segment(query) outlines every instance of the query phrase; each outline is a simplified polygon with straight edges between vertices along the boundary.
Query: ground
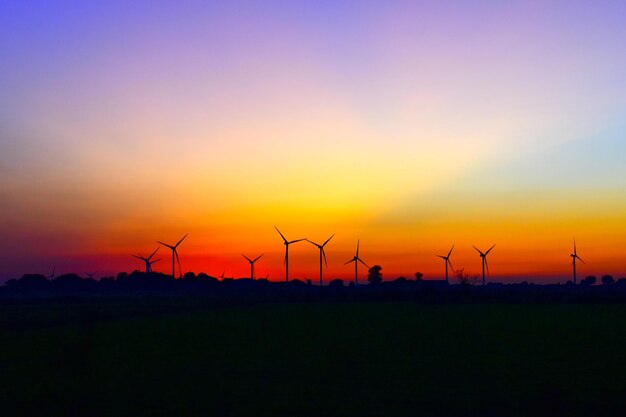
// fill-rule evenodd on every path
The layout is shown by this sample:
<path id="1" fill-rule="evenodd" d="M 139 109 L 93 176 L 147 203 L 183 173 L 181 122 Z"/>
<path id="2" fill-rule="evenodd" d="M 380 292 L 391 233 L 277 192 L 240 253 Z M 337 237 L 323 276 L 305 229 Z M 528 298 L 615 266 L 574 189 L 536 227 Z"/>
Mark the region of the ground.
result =
<path id="1" fill-rule="evenodd" d="M 543 305 L 476 304 L 430 305 L 397 302 L 279 303 L 226 306 L 213 306 L 181 299 L 151 300 L 130 298 L 115 300 L 39 302 L 12 302 L 0 306 L 0 384 L 3 415 L 146 416 L 150 415 L 291 416 L 492 415 L 598 415 L 621 414 L 623 393 L 626 386 L 626 305 Z"/>

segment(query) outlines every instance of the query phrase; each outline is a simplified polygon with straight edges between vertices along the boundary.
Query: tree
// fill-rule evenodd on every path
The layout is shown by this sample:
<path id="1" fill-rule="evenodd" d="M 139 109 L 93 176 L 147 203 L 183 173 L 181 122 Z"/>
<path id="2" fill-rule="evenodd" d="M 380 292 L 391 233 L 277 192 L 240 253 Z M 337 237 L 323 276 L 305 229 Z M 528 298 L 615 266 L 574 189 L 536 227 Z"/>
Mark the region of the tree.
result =
<path id="1" fill-rule="evenodd" d="M 375 265 L 369 269 L 367 278 L 368 282 L 372 285 L 376 285 L 381 283 L 382 281 L 382 272 L 381 274 L 382 267 L 379 265 Z"/>
<path id="2" fill-rule="evenodd" d="M 419 272 L 416 272 L 415 275 L 416 281 L 421 282 L 423 279 L 423 275 L 424 277 L 423 273 Z"/>
<path id="3" fill-rule="evenodd" d="M 610 275 L 604 275 L 603 277 L 602 275 L 601 281 L 603 285 L 611 285 L 615 283 L 615 282 L 614 278 Z"/>
<path id="4" fill-rule="evenodd" d="M 596 280 L 597 280 L 595 276 L 587 276 L 587 277 L 583 279 L 580 283 L 581 286 L 590 286 L 595 284 Z"/>
<path id="5" fill-rule="evenodd" d="M 334 279 L 330 281 L 328 286 L 331 288 L 342 288 L 344 287 L 344 283 L 343 280 L 339 279 Z"/>
<path id="6" fill-rule="evenodd" d="M 455 272 L 458 280 L 459 280 L 460 285 L 467 286 L 472 285 L 476 285 L 480 279 L 480 275 L 478 274 L 472 274 L 468 272 L 466 272 L 463 268 Z"/>

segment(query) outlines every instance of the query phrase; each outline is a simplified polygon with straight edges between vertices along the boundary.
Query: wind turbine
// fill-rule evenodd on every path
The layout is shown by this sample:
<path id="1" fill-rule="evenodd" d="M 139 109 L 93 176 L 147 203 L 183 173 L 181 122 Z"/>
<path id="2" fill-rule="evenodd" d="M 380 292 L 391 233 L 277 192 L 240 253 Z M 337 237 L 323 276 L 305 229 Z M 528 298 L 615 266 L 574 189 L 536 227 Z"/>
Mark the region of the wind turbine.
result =
<path id="1" fill-rule="evenodd" d="M 577 282 L 576 269 L 576 262 L 577 258 L 580 261 L 584 264 L 586 263 L 577 255 L 576 242 L 574 238 L 574 250 L 573 254 L 569 255 L 572 257 L 573 275 L 573 281 L 575 286 Z"/>
<path id="2" fill-rule="evenodd" d="M 152 272 L 151 265 L 161 260 L 162 259 L 156 259 L 158 260 L 151 261 L 151 259 L 156 253 L 159 249 L 159 247 L 157 247 L 157 248 L 151 255 L 147 257 L 143 256 L 140 254 L 134 255 L 130 255 L 145 262 L 146 272 L 146 273 L 150 273 Z"/>
<path id="3" fill-rule="evenodd" d="M 56 267 L 54 264 L 52 272 L 50 274 L 47 278 L 51 280 L 55 278 Z"/>
<path id="4" fill-rule="evenodd" d="M 333 238 L 335 234 L 334 234 L 329 238 L 321 245 L 318 244 L 307 239 L 305 240 L 319 248 L 319 255 L 320 277 L 320 286 L 324 285 L 323 284 L 322 277 L 322 257 L 327 268 L 327 262 L 326 255 L 324 249 L 325 245 Z"/>
<path id="5" fill-rule="evenodd" d="M 254 267 L 255 262 L 261 258 L 264 254 L 263 254 L 259 256 L 253 260 L 242 254 L 242 255 L 250 264 L 250 278 L 254 280 L 255 278 L 255 265 Z"/>
<path id="6" fill-rule="evenodd" d="M 365 266 L 368 268 L 370 267 L 361 259 L 360 260 L 359 253 L 360 239 L 357 243 L 356 253 L 354 257 L 350 260 L 345 263 L 344 265 L 346 265 L 352 262 L 356 263 L 355 264 L 355 285 L 358 286 L 358 262 L 360 262 Z"/>
<path id="7" fill-rule="evenodd" d="M 295 243 L 305 240 L 307 240 L 304 238 L 291 241 L 288 241 L 276 226 L 274 226 L 277 231 L 280 235 L 284 242 L 285 248 L 285 256 L 284 261 L 286 269 L 286 282 L 290 281 L 289 280 L 289 263 L 288 259 L 289 249 L 289 245 Z"/>
<path id="8" fill-rule="evenodd" d="M 182 276 L 182 274 L 179 257 L 178 255 L 177 248 L 181 243 L 188 235 L 187 233 L 184 237 L 180 239 L 175 245 L 171 245 L 158 241 L 156 242 L 171 249 L 172 251 L 172 277 L 175 278 L 175 260 L 178 262 L 180 275 Z"/>
<path id="9" fill-rule="evenodd" d="M 97 272 L 98 271 L 91 273 L 86 272 L 85 275 L 87 275 L 88 279 L 94 279 L 94 277 Z"/>
<path id="10" fill-rule="evenodd" d="M 487 285 L 486 284 L 485 273 L 485 268 L 489 274 L 489 270 L 487 261 L 486 257 L 495 246 L 495 243 L 490 249 L 485 252 L 484 253 L 474 246 L 473 247 L 480 255 L 482 262 L 482 274 L 483 286 Z"/>
<path id="11" fill-rule="evenodd" d="M 454 272 L 450 259 L 451 254 L 454 248 L 454 244 L 446 256 L 440 255 L 436 256 L 442 258 L 445 262 L 445 275 L 447 285 L 449 283 L 448 274 L 448 264 L 452 269 Z"/>

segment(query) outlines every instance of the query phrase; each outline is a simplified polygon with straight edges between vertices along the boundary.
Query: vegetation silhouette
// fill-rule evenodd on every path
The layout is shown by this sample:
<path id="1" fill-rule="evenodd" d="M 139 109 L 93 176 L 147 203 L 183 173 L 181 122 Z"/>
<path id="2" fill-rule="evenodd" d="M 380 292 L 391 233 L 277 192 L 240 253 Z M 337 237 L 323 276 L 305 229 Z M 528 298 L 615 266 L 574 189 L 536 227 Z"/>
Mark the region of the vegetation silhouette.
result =
<path id="1" fill-rule="evenodd" d="M 605 285 L 611 285 L 615 284 L 615 280 L 614 280 L 613 276 L 609 275 L 603 275 L 601 279 L 602 284 Z"/>
<path id="2" fill-rule="evenodd" d="M 98 280 L 79 276 L 73 273 L 60 275 L 52 280 L 41 274 L 25 274 L 21 278 L 8 280 L 0 289 L 0 298 L 34 298 L 122 296 L 143 296 L 176 297 L 199 296 L 222 302 L 289 300 L 294 301 L 311 301 L 327 299 L 331 297 L 341 299 L 413 299 L 428 303 L 480 301 L 499 302 L 548 302 L 552 301 L 565 302 L 626 302 L 626 278 L 614 279 L 609 274 L 602 277 L 602 285 L 596 285 L 596 276 L 588 276 L 576 286 L 571 280 L 564 284 L 534 284 L 525 281 L 507 284 L 491 282 L 484 286 L 477 286 L 481 276 L 461 269 L 455 271 L 458 284 L 452 286 L 444 280 L 427 280 L 418 272 L 413 280 L 402 276 L 384 282 L 381 265 L 374 265 L 368 272 L 368 285 L 356 286 L 353 280 L 346 285 L 342 279 L 332 279 L 327 286 L 313 286 L 297 277 L 287 282 L 272 282 L 265 279 L 237 278 L 219 278 L 203 273 L 186 272 L 182 278 L 175 279 L 171 275 L 155 272 L 147 273 L 137 270 L 130 273 L 122 272 L 115 277 L 102 277 Z"/>
<path id="3" fill-rule="evenodd" d="M 590 286 L 595 284 L 597 280 L 598 279 L 594 276 L 588 276 L 581 281 L 580 285 L 585 286 Z"/>
<path id="4" fill-rule="evenodd" d="M 465 271 L 463 267 L 455 272 L 458 281 L 461 286 L 471 286 L 475 285 L 479 282 L 480 276 L 477 274 L 472 274 L 468 272 Z"/>
<path id="5" fill-rule="evenodd" d="M 368 275 L 367 279 L 371 286 L 372 285 L 379 285 L 383 280 L 382 275 L 382 271 L 381 273 L 382 267 L 379 265 L 375 265 L 368 269 Z"/>

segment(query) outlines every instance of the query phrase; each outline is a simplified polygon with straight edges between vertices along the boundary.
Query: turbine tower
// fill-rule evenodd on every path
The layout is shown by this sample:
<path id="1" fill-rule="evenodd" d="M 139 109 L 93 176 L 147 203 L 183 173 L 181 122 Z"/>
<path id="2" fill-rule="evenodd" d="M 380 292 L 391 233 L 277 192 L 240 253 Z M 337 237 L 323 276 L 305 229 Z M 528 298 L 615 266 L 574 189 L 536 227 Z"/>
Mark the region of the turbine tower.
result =
<path id="1" fill-rule="evenodd" d="M 243 257 L 249 262 L 250 266 L 250 277 L 253 281 L 255 278 L 255 262 L 261 258 L 264 254 L 263 254 L 259 256 L 253 260 L 242 254 Z"/>
<path id="2" fill-rule="evenodd" d="M 355 264 L 355 285 L 358 286 L 358 262 L 360 262 L 365 266 L 368 268 L 370 267 L 361 259 L 360 260 L 359 253 L 360 239 L 357 243 L 356 253 L 354 257 L 350 260 L 345 263 L 344 265 L 346 265 L 352 262 L 356 263 Z"/>
<path id="3" fill-rule="evenodd" d="M 327 262 L 326 255 L 324 249 L 325 245 L 333 238 L 335 234 L 334 234 L 329 238 L 321 245 L 318 244 L 307 239 L 306 240 L 310 243 L 316 246 L 319 250 L 319 256 L 320 278 L 320 286 L 324 285 L 323 284 L 322 275 L 323 268 L 322 267 L 322 257 L 327 268 Z"/>
<path id="4" fill-rule="evenodd" d="M 274 226 L 277 231 L 283 240 L 285 247 L 285 255 L 284 262 L 286 270 L 286 282 L 290 281 L 289 280 L 289 263 L 288 259 L 289 251 L 289 244 L 293 244 L 307 239 L 304 238 L 291 241 L 288 241 L 285 237 L 276 226 Z"/>
<path id="5" fill-rule="evenodd" d="M 487 261 L 486 257 L 495 246 L 495 243 L 490 249 L 485 252 L 484 253 L 474 246 L 473 247 L 480 255 L 482 262 L 482 276 L 483 286 L 487 285 L 486 284 L 485 271 L 486 269 L 489 274 L 489 270 Z"/>
<path id="6" fill-rule="evenodd" d="M 577 282 L 576 265 L 576 260 L 578 260 L 584 264 L 586 263 L 577 255 L 576 242 L 574 238 L 574 251 L 570 256 L 572 257 L 573 275 L 573 282 L 575 286 Z"/>
<path id="7" fill-rule="evenodd" d="M 448 265 L 454 272 L 450 259 L 451 254 L 454 248 L 454 244 L 446 256 L 440 255 L 436 256 L 442 258 L 445 262 L 445 275 L 446 283 L 449 284 L 448 269 Z"/>
<path id="8" fill-rule="evenodd" d="M 159 247 L 157 247 L 157 248 L 151 255 L 147 257 L 143 256 L 140 254 L 134 255 L 130 255 L 145 262 L 146 272 L 147 273 L 151 273 L 152 271 L 151 265 L 161 260 L 159 259 L 152 261 L 151 260 L 152 258 L 156 253 L 159 249 Z"/>
<path id="9" fill-rule="evenodd" d="M 180 262 L 177 250 L 177 248 L 188 235 L 187 233 L 185 236 L 178 241 L 175 245 L 171 245 L 158 241 L 156 242 L 171 249 L 172 251 L 172 277 L 175 278 L 175 261 L 179 262 L 178 263 L 179 268 L 179 272 L 182 278 L 182 274 Z"/>

